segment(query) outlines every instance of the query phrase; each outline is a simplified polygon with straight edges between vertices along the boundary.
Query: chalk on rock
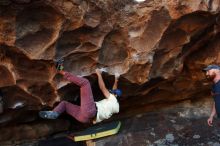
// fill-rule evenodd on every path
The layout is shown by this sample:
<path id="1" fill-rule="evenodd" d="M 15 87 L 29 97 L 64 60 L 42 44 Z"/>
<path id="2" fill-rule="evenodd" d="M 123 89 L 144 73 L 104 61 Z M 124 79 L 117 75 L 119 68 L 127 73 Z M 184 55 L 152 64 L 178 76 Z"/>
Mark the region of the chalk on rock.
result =
<path id="1" fill-rule="evenodd" d="M 23 102 L 18 102 L 16 103 L 9 108 L 16 109 L 21 108 L 25 106 Z"/>
<path id="2" fill-rule="evenodd" d="M 134 0 L 137 2 L 144 2 L 146 0 Z"/>
<path id="3" fill-rule="evenodd" d="M 193 138 L 195 139 L 199 139 L 200 137 L 200 135 L 194 135 Z"/>
<path id="4" fill-rule="evenodd" d="M 173 134 L 167 134 L 166 137 L 166 141 L 167 141 L 171 143 L 174 141 L 174 137 Z"/>
<path id="5" fill-rule="evenodd" d="M 107 72 L 107 69 L 105 68 L 100 68 L 99 70 L 102 72 Z"/>
<path id="6" fill-rule="evenodd" d="M 120 77 L 120 74 L 119 73 L 115 73 L 115 77 L 118 78 Z"/>

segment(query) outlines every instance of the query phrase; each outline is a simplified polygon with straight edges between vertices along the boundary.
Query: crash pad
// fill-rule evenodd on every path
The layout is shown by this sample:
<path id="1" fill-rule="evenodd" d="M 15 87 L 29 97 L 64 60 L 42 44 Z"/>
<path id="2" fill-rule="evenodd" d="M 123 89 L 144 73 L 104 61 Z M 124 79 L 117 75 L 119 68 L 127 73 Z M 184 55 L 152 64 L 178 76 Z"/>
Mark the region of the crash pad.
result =
<path id="1" fill-rule="evenodd" d="M 103 124 L 95 125 L 84 130 L 70 135 L 67 137 L 75 141 L 83 141 L 88 140 L 95 139 L 107 136 L 113 135 L 117 133 L 118 133 L 119 130 L 121 126 L 121 122 L 120 121 L 116 121 L 112 122 Z"/>

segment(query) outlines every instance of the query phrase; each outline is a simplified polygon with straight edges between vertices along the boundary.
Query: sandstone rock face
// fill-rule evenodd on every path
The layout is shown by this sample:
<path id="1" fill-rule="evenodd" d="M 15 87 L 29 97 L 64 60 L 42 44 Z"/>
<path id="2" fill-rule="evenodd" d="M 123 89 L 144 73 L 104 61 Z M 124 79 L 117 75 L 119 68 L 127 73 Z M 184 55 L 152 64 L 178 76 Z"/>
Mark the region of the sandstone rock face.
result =
<path id="1" fill-rule="evenodd" d="M 58 58 L 64 58 L 64 64 L 65 70 L 78 75 L 87 76 L 91 83 L 94 90 L 95 100 L 101 99 L 101 95 L 98 87 L 97 78 L 94 74 L 96 68 L 105 67 L 108 73 L 104 73 L 104 78 L 108 88 L 111 88 L 113 81 L 113 75 L 117 73 L 121 74 L 119 85 L 123 92 L 121 100 L 121 110 L 119 117 L 136 114 L 154 109 L 156 104 L 159 107 L 176 103 L 186 99 L 196 100 L 209 95 L 210 83 L 206 81 L 201 69 L 207 65 L 213 63 L 220 64 L 219 40 L 220 30 L 219 0 L 206 1 L 200 0 L 185 0 L 181 1 L 169 0 L 147 0 L 140 3 L 129 0 L 52 0 L 4 0 L 0 2 L 0 87 L 4 95 L 4 105 L 5 113 L 0 115 L 0 123 L 5 126 L 9 123 L 16 123 L 16 115 L 22 114 L 16 110 L 20 107 L 23 112 L 32 110 L 36 111 L 40 110 L 45 106 L 53 107 L 55 102 L 65 99 L 70 99 L 72 102 L 78 100 L 78 88 L 61 79 L 56 73 L 53 61 Z M 27 115 L 22 118 L 19 123 L 25 123 L 36 120 L 37 113 L 34 113 L 35 118 L 30 118 L 34 115 Z M 13 115 L 9 111 L 13 110 Z"/>
<path id="2" fill-rule="evenodd" d="M 53 122 L 51 121 L 46 123 L 44 122 L 40 122 L 32 124 L 25 124 L 18 126 L 11 126 L 9 131 L 8 127 L 1 128 L 2 133 L 4 133 L 4 136 L 1 136 L 1 141 L 4 141 L 9 139 L 13 141 L 14 140 L 23 140 L 27 138 L 32 139 L 36 139 L 40 137 L 46 136 L 55 132 L 59 132 L 62 131 L 67 130 L 70 124 L 68 121 L 59 120 L 55 122 Z M 62 127 L 62 129 L 60 125 L 64 125 Z"/>

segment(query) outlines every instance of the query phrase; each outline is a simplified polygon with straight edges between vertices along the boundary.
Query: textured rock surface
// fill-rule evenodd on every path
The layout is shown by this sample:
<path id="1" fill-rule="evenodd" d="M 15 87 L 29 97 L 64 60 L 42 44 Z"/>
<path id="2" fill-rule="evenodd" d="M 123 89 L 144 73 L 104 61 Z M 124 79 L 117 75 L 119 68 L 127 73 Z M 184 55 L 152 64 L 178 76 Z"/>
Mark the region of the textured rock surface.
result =
<path id="1" fill-rule="evenodd" d="M 219 42 L 220 21 L 219 10 L 219 0 L 211 0 L 207 1 L 201 0 L 186 0 L 182 1 L 170 0 L 147 0 L 141 3 L 129 0 L 86 0 L 43 0 L 4 0 L 0 2 L 0 87 L 4 94 L 4 105 L 5 113 L 0 116 L 0 121 L 3 126 L 12 123 L 17 124 L 16 116 L 22 113 L 14 108 L 22 108 L 22 112 L 36 111 L 48 106 L 53 107 L 55 102 L 65 99 L 73 101 L 77 101 L 78 93 L 78 88 L 61 79 L 56 73 L 54 66 L 53 60 L 62 57 L 65 59 L 64 66 L 66 70 L 81 76 L 87 76 L 93 86 L 96 101 L 101 98 L 100 92 L 97 86 L 97 79 L 94 73 L 95 68 L 100 67 L 105 67 L 109 73 L 103 74 L 109 89 L 113 82 L 113 74 L 117 73 L 121 74 L 119 86 L 124 92 L 121 102 L 121 111 L 118 117 L 122 117 L 152 110 L 156 107 L 161 107 L 177 103 L 180 101 L 188 99 L 195 100 L 208 96 L 209 92 L 210 84 L 206 81 L 201 69 L 208 64 L 213 63 L 220 64 Z M 21 119 L 18 124 L 37 121 L 37 111 L 32 115 L 28 115 Z"/>
<path id="2" fill-rule="evenodd" d="M 190 101 L 186 101 L 182 103 L 176 105 L 171 108 L 166 108 L 162 110 L 159 110 L 145 114 L 139 114 L 135 116 L 129 118 L 121 119 L 122 125 L 118 133 L 114 135 L 103 138 L 87 141 L 86 142 L 86 146 L 152 146 L 202 146 L 200 145 L 209 146 L 218 146 L 220 138 L 219 132 L 219 120 L 215 118 L 214 120 L 213 127 L 209 127 L 206 122 L 208 116 L 210 111 L 210 107 L 212 102 L 208 99 L 204 99 L 194 102 Z M 16 141 L 16 144 L 20 146 L 37 146 L 38 144 L 51 145 L 55 144 L 60 146 L 67 145 L 68 139 L 66 139 L 67 133 L 62 133 L 56 134 L 47 139 L 30 141 Z M 1 145 L 15 145 L 15 142 L 11 141 L 6 142 L 0 142 Z"/>
<path id="3" fill-rule="evenodd" d="M 8 127 L 5 127 L 1 128 L 1 132 L 4 133 L 4 136 L 1 136 L 1 141 L 12 140 L 10 141 L 19 140 L 24 140 L 28 138 L 29 139 L 36 139 L 40 137 L 44 137 L 54 133 L 55 132 L 60 132 L 68 129 L 68 128 L 70 124 L 68 121 L 59 120 L 55 122 L 53 121 L 48 121 L 47 123 L 41 122 L 24 125 L 18 126 L 11 126 L 9 131 Z M 61 128 L 60 124 L 61 126 L 62 124 L 62 130 Z"/>
<path id="4" fill-rule="evenodd" d="M 203 145 L 208 146 L 219 145 L 220 136 L 219 133 L 219 120 L 214 119 L 213 127 L 209 127 L 206 122 L 209 111 L 210 102 L 206 100 L 206 104 L 202 103 L 205 101 L 199 103 L 195 103 L 187 102 L 179 106 L 179 105 L 175 106 L 171 109 L 161 111 L 153 112 L 146 114 L 140 114 L 131 118 L 127 118 L 122 121 L 122 126 L 118 134 L 105 138 L 103 138 L 87 142 L 87 146 L 141 146 L 199 146 Z"/>

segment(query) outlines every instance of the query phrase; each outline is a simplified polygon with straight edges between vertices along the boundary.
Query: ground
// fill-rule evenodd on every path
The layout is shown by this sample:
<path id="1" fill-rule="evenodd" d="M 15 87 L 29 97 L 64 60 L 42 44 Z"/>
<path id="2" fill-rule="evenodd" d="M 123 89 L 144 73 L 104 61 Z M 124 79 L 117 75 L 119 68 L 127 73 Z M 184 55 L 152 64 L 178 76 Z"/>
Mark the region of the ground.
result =
<path id="1" fill-rule="evenodd" d="M 98 140 L 94 142 L 96 146 L 154 146 L 220 146 L 220 121 L 216 119 L 214 124 L 211 128 L 207 124 L 207 117 L 199 118 L 188 118 L 179 116 L 179 113 L 165 112 L 159 112 L 161 113 L 155 112 L 157 113 L 151 113 L 149 114 L 136 116 L 135 118 L 127 119 L 123 121 L 121 130 L 119 134 L 114 136 L 103 139 Z"/>
<path id="2" fill-rule="evenodd" d="M 207 125 L 207 120 L 210 113 L 211 100 L 204 100 L 199 103 L 184 103 L 180 105 L 177 105 L 161 110 L 145 113 L 134 116 L 121 119 L 122 125 L 120 130 L 118 134 L 111 136 L 87 142 L 87 146 L 220 146 L 220 120 L 216 118 L 214 119 L 214 123 L 212 127 Z M 44 141 L 48 141 L 53 142 L 53 146 L 69 146 L 67 141 L 62 137 L 65 137 L 69 131 L 68 132 L 60 133 L 52 136 L 48 138 L 44 138 Z M 11 145 L 22 146 L 38 146 L 40 140 L 33 140 L 35 141 L 11 142 L 0 143 L 1 146 L 7 146 Z M 74 144 L 69 143 L 73 146 Z"/>

